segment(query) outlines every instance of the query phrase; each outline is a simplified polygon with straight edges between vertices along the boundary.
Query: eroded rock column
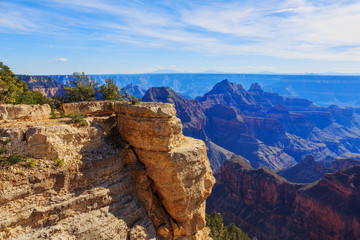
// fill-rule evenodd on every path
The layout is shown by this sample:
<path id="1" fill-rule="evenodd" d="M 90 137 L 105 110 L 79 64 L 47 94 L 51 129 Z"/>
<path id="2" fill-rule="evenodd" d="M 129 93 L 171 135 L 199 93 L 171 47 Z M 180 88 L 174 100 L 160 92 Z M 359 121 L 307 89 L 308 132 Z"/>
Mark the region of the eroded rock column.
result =
<path id="1" fill-rule="evenodd" d="M 163 238 L 178 239 L 201 239 L 207 236 L 201 232 L 205 226 L 205 200 L 210 194 L 215 181 L 207 158 L 205 145 L 203 141 L 190 138 L 183 136 L 181 122 L 176 116 L 175 108 L 172 104 L 142 103 L 138 105 L 121 104 L 115 105 L 115 111 L 118 116 L 118 129 L 121 137 L 130 144 L 129 148 L 133 153 L 128 154 L 132 156 L 129 160 L 135 167 L 137 159 L 145 166 L 143 171 L 136 170 L 134 178 L 137 183 L 137 187 L 143 195 L 142 200 L 157 229 L 158 235 Z M 151 201 L 149 204 L 149 195 L 150 191 L 152 195 Z"/>

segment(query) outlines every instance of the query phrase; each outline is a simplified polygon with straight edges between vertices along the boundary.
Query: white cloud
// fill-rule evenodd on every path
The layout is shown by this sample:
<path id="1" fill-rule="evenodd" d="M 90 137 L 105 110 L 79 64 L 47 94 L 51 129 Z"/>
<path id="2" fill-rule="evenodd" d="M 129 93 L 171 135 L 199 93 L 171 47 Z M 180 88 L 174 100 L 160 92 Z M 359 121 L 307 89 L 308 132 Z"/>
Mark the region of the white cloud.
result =
<path id="1" fill-rule="evenodd" d="M 65 58 L 56 58 L 55 61 L 65 62 L 69 60 Z"/>
<path id="2" fill-rule="evenodd" d="M 0 29 L 5 28 L 19 31 L 57 34 L 64 38 L 73 42 L 84 42 L 99 41 L 114 44 L 126 43 L 148 48 L 168 48 L 200 52 L 204 54 L 225 55 L 257 55 L 296 59 L 306 59 L 332 61 L 360 61 L 360 2 L 343 0 L 322 0 L 318 1 L 302 0 L 282 0 L 262 1 L 258 0 L 217 2 L 213 1 L 197 3 L 192 1 L 175 1 L 152 4 L 146 1 L 78 0 L 42 0 L 46 7 L 43 11 L 15 7 L 17 5 L 8 5 L 4 14 L 0 15 Z M 49 9 L 63 9 L 61 13 L 53 12 Z M 60 58 L 56 61 L 65 61 Z"/>

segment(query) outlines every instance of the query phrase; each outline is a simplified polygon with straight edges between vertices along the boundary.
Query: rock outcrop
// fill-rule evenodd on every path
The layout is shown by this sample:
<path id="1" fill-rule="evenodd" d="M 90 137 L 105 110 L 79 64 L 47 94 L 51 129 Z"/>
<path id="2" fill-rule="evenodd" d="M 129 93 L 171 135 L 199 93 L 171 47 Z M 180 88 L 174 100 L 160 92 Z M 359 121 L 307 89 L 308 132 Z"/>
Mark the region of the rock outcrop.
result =
<path id="1" fill-rule="evenodd" d="M 291 183 L 280 177 L 274 172 L 265 167 L 255 169 L 238 157 L 234 157 L 229 161 L 225 161 L 223 165 L 215 175 L 217 182 L 214 187 L 213 192 L 207 201 L 207 210 L 210 214 L 213 211 L 221 212 L 226 224 L 233 222 L 251 236 L 260 239 L 302 239 L 343 239 L 354 240 L 360 238 L 360 165 L 332 173 L 328 173 L 320 180 L 312 184 L 299 184 Z"/>
<path id="2" fill-rule="evenodd" d="M 34 121 L 38 120 L 49 119 L 50 115 L 51 109 L 49 105 L 29 105 L 21 104 L 17 105 L 5 104 L 1 104 L 0 107 L 0 120 L 21 120 Z"/>
<path id="3" fill-rule="evenodd" d="M 32 168 L 27 161 L 13 165 L 1 164 L 0 197 L 0 238 L 9 239 L 207 239 L 207 232 L 205 228 L 205 199 L 210 195 L 214 180 L 206 154 L 206 146 L 202 141 L 182 136 L 181 123 L 172 104 L 141 103 L 136 105 L 117 102 L 105 101 L 100 102 L 64 104 L 65 112 L 78 112 L 88 114 L 86 120 L 89 126 L 81 127 L 67 124 L 65 119 L 51 119 L 25 122 L 21 119 L 0 122 L 0 135 L 3 139 L 11 137 L 12 141 L 7 146 L 9 154 L 17 152 L 27 156 L 29 161 L 37 162 Z"/>

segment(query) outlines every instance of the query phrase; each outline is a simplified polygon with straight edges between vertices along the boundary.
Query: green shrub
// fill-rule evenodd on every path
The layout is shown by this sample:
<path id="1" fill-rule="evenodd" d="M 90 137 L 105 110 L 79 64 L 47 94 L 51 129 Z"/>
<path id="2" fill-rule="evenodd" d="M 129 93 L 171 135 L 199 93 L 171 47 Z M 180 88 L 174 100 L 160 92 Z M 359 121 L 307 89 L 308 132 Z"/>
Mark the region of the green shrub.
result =
<path id="1" fill-rule="evenodd" d="M 57 158 L 55 161 L 56 168 L 57 167 L 62 167 L 64 164 L 64 159 L 62 158 L 63 159 Z"/>
<path id="2" fill-rule="evenodd" d="M 0 150 L 0 156 L 7 153 L 8 151 L 7 147 L 5 146 L 12 141 L 11 140 L 10 138 L 6 138 L 1 145 Z"/>
<path id="3" fill-rule="evenodd" d="M 73 76 L 73 77 L 69 82 L 68 86 L 63 88 L 65 92 L 64 102 L 75 102 L 88 101 L 92 101 L 96 100 L 96 87 L 99 85 L 91 79 L 91 77 L 86 76 L 84 72 L 80 73 L 74 71 Z"/>
<path id="4" fill-rule="evenodd" d="M 142 100 L 141 98 L 137 98 L 134 96 L 130 96 L 130 95 L 126 90 L 124 86 L 121 90 L 123 91 L 124 95 L 122 95 L 122 100 L 126 100 L 132 103 L 133 104 L 135 104 L 141 101 Z"/>
<path id="5" fill-rule="evenodd" d="M 244 232 L 233 223 L 227 226 L 224 226 L 223 221 L 221 214 L 214 211 L 211 215 L 207 214 L 206 217 L 207 226 L 210 230 L 210 236 L 212 239 L 219 240 L 250 240 L 250 239 L 247 234 L 247 233 Z"/>
<path id="6" fill-rule="evenodd" d="M 4 156 L 0 157 L 0 162 L 4 163 L 5 164 L 11 165 L 21 162 L 25 161 L 25 157 L 22 154 L 16 153 L 13 154 L 9 156 L 5 157 Z"/>
<path id="7" fill-rule="evenodd" d="M 85 119 L 86 117 L 87 116 L 80 113 L 72 113 L 67 117 L 70 117 L 70 120 L 66 122 L 70 124 L 72 123 L 74 124 L 78 124 L 82 126 L 87 126 L 87 123 Z"/>
<path id="8" fill-rule="evenodd" d="M 4 139 L 6 140 L 2 140 L 2 142 L 0 146 L 0 161 L 1 163 L 10 165 L 15 164 L 19 162 L 25 161 L 25 157 L 22 155 L 18 153 L 15 153 L 11 155 L 8 155 L 8 150 L 6 146 L 7 144 L 11 142 L 11 139 L 9 138 Z"/>
<path id="9" fill-rule="evenodd" d="M 120 91 L 114 82 L 111 78 L 109 78 L 106 80 L 106 84 L 102 85 L 99 90 L 99 91 L 102 95 L 102 100 L 120 100 L 122 95 Z"/>
<path id="10" fill-rule="evenodd" d="M 57 117 L 53 108 L 51 108 L 50 117 L 50 119 L 57 119 Z"/>
<path id="11" fill-rule="evenodd" d="M 37 160 L 33 158 L 29 158 L 28 161 L 29 167 L 32 167 L 30 168 L 35 167 Z"/>

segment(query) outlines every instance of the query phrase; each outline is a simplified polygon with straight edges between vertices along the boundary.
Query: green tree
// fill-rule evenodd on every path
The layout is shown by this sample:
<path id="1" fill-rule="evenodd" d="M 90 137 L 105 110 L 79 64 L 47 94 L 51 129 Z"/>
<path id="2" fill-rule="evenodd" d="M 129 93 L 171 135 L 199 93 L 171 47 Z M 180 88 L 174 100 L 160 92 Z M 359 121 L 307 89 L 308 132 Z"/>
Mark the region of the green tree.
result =
<path id="1" fill-rule="evenodd" d="M 25 81 L 23 81 L 17 78 L 15 74 L 11 71 L 9 67 L 0 62 L 0 103 L 19 104 L 51 104 L 51 100 L 47 97 L 36 91 L 30 91 Z"/>
<path id="2" fill-rule="evenodd" d="M 25 91 L 29 91 L 25 82 L 18 79 L 15 74 L 11 71 L 9 67 L 0 62 L 0 103 L 7 103 L 12 104 L 16 103 L 16 101 L 17 97 L 21 95 Z"/>
<path id="3" fill-rule="evenodd" d="M 100 93 L 102 93 L 102 100 L 123 100 L 123 97 L 119 89 L 111 78 L 109 78 L 106 80 L 106 84 L 102 85 L 100 88 Z"/>
<path id="4" fill-rule="evenodd" d="M 133 104 L 135 104 L 141 101 L 142 100 L 141 98 L 137 98 L 134 96 L 130 96 L 130 95 L 126 90 L 124 86 L 121 90 L 123 91 L 124 95 L 122 96 L 122 100 L 126 100 L 132 103 Z"/>
<path id="5" fill-rule="evenodd" d="M 92 101 L 96 100 L 96 88 L 98 84 L 91 80 L 89 76 L 88 78 L 83 71 L 80 75 L 80 73 L 74 71 L 73 76 L 73 77 L 68 86 L 64 87 L 65 95 L 65 101 L 68 102 Z"/>
<path id="6" fill-rule="evenodd" d="M 222 233 L 223 227 L 223 219 L 221 214 L 214 211 L 213 213 L 209 215 L 207 213 L 206 218 L 207 226 L 208 226 L 211 232 L 210 231 L 210 236 L 214 239 L 219 239 L 220 234 Z"/>
<path id="7" fill-rule="evenodd" d="M 210 230 L 210 237 L 214 239 L 215 240 L 250 240 L 250 239 L 246 233 L 244 232 L 233 223 L 227 226 L 224 226 L 223 222 L 223 218 L 221 214 L 214 211 L 211 215 L 207 214 L 206 217 L 207 226 Z"/>
<path id="8" fill-rule="evenodd" d="M 27 85 L 25 89 L 24 87 L 24 91 L 23 94 L 17 96 L 16 99 L 15 104 L 48 104 L 52 106 L 53 105 L 51 99 L 45 96 L 39 92 L 37 91 L 29 91 Z"/>

